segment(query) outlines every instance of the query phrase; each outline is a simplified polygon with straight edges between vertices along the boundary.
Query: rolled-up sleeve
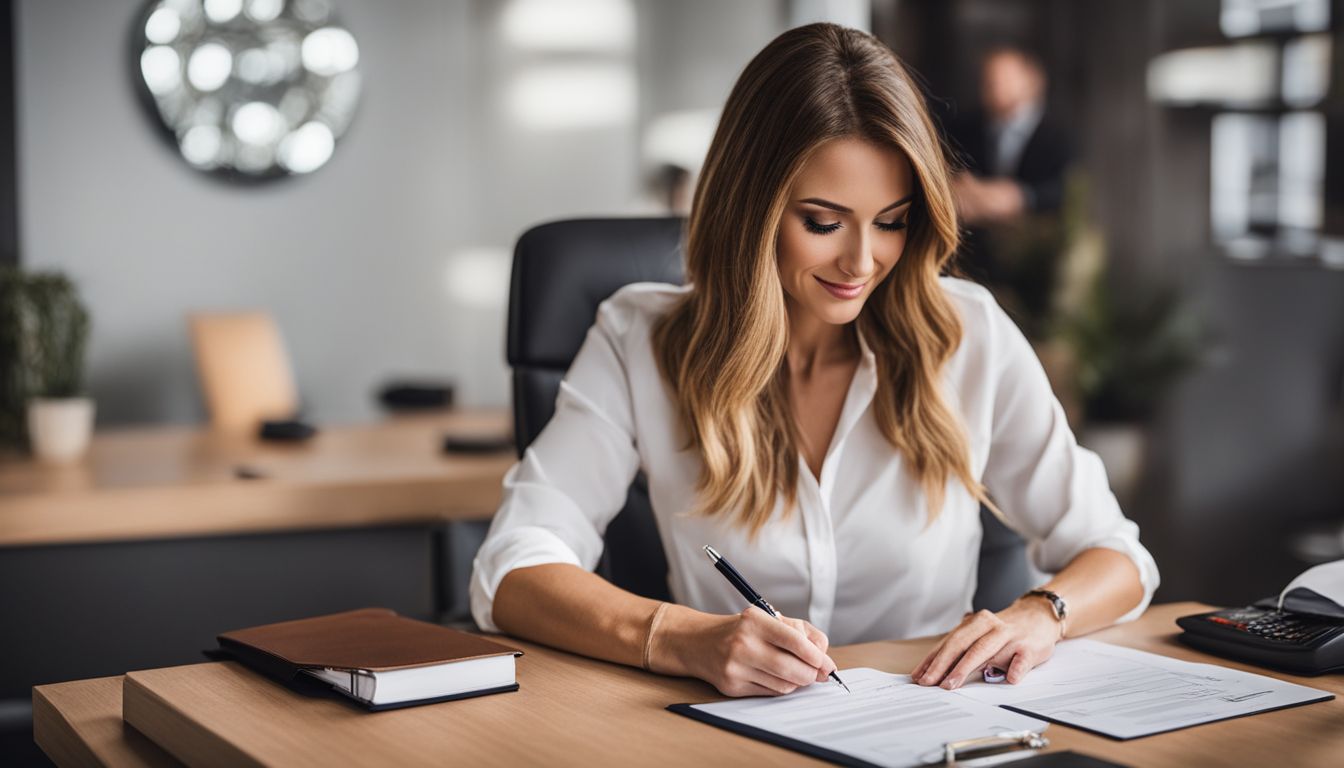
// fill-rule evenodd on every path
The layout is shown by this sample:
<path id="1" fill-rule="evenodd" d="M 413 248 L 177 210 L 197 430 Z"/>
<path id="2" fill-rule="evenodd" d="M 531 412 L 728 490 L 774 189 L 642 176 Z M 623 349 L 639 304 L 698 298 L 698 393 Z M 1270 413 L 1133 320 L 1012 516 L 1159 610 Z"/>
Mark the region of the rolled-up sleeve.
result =
<path id="1" fill-rule="evenodd" d="M 549 563 L 570 563 L 593 571 L 603 550 L 603 537 L 608 523 L 620 511 L 640 462 L 634 439 L 632 401 L 625 369 L 623 344 L 630 317 L 615 297 L 600 306 L 597 318 L 560 386 L 554 416 L 504 478 L 503 502 L 475 559 L 470 586 L 471 611 L 476 622 L 485 631 L 499 631 L 493 619 L 494 596 L 501 581 L 513 569 Z"/>
<path id="2" fill-rule="evenodd" d="M 1143 590 L 1142 601 L 1117 621 L 1135 620 L 1146 609 L 1160 581 L 1157 566 L 1147 549 L 1140 543 L 1138 525 L 1124 516 L 1109 485 L 1104 465 L 1096 454 L 1078 445 L 1033 348 L 1004 311 L 991 301 L 988 311 L 995 386 L 993 397 L 992 436 L 983 481 L 1009 525 L 1029 540 L 1028 552 L 1036 567 L 1048 573 L 1060 572 L 1075 556 L 1090 548 L 1108 548 L 1124 554 L 1136 565 Z"/>

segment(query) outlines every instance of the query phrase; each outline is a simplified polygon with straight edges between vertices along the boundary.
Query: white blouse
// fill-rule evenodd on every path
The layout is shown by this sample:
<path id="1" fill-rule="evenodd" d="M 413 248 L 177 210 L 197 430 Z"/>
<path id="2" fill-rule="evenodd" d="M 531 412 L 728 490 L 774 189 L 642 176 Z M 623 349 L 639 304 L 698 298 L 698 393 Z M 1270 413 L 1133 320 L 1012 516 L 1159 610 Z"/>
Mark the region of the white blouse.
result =
<path id="1" fill-rule="evenodd" d="M 491 615 L 497 586 L 511 569 L 547 563 L 570 563 L 593 571 L 602 552 L 605 527 L 621 508 L 636 470 L 643 470 L 668 563 L 670 593 L 678 603 L 720 614 L 741 612 L 745 601 L 711 565 L 701 547 L 712 545 L 785 615 L 809 620 L 837 644 L 938 634 L 951 629 L 972 606 L 982 530 L 977 500 L 956 480 L 949 481 L 945 505 L 935 522 L 926 528 L 927 506 L 919 482 L 880 430 L 870 406 L 877 386 L 874 356 L 861 336 L 862 358 L 852 380 L 818 481 L 801 456 L 796 506 L 782 515 L 782 499 L 754 542 L 725 516 L 691 516 L 701 464 L 694 450 L 688 450 L 676 407 L 654 359 L 650 327 L 687 288 L 646 282 L 627 286 L 606 300 L 560 387 L 554 416 L 505 478 L 503 502 L 475 559 L 470 591 L 473 617 L 484 630 L 499 631 Z M 1121 621 L 1141 615 L 1159 582 L 1156 564 L 1139 541 L 1137 525 L 1122 515 L 1098 456 L 1078 446 L 1032 347 L 987 291 L 974 283 L 945 277 L 940 284 L 962 318 L 963 340 L 944 368 L 945 398 L 961 417 L 968 435 L 972 468 L 1015 530 L 1029 540 L 1028 553 L 1039 570 L 1055 573 L 1086 548 L 1104 547 L 1124 553 L 1137 565 L 1145 596 Z"/>

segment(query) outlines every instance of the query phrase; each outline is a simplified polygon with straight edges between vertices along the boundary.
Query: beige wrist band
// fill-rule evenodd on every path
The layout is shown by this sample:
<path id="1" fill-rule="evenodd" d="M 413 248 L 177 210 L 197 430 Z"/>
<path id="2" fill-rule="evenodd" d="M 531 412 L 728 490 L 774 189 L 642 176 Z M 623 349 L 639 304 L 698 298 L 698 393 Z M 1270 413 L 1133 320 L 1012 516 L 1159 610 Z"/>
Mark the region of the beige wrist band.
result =
<path id="1" fill-rule="evenodd" d="M 651 671 L 650 666 L 650 656 L 653 637 L 662 616 L 669 603 L 665 601 L 660 603 L 653 613 L 650 620 L 644 643 L 642 658 L 642 668 Z"/>

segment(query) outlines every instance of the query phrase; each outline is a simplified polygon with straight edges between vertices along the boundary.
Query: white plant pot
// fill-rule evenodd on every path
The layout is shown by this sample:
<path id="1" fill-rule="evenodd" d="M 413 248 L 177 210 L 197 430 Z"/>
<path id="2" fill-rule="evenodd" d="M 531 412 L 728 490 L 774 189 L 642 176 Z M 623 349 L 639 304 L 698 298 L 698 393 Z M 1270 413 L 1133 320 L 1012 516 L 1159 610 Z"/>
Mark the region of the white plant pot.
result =
<path id="1" fill-rule="evenodd" d="M 91 398 L 33 398 L 28 402 L 27 419 L 30 442 L 35 456 L 42 461 L 52 463 L 69 463 L 79 460 L 87 450 L 93 430 L 95 405 Z"/>

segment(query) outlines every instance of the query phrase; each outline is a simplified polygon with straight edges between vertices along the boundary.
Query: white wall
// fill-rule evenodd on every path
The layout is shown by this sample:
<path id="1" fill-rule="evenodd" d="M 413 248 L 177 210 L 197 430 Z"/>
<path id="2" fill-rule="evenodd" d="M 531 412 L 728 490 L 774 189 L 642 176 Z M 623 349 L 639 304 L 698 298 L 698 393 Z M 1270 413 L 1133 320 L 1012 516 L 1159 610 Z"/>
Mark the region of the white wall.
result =
<path id="1" fill-rule="evenodd" d="M 509 122 L 500 96 L 527 57 L 500 44 L 497 32 L 500 2 L 337 0 L 339 16 L 360 42 L 364 89 L 358 115 L 329 164 L 311 176 L 247 188 L 223 183 L 190 169 L 158 135 L 133 91 L 129 36 L 140 0 L 18 0 L 16 14 L 21 258 L 26 267 L 64 269 L 78 282 L 95 322 L 89 355 L 89 386 L 100 408 L 100 423 L 194 421 L 203 418 L 183 315 L 197 309 L 265 308 L 275 314 L 287 341 L 310 418 L 323 424 L 365 419 L 377 413 L 371 393 L 395 373 L 449 376 L 457 381 L 461 403 L 504 405 L 510 400 L 503 351 L 506 265 L 512 242 L 527 225 L 549 218 L 628 211 L 641 191 L 637 116 L 630 124 L 577 132 L 533 132 Z M 659 4 L 636 2 L 642 42 L 663 41 L 655 62 L 636 50 L 629 59 L 639 71 L 640 106 L 716 106 L 750 56 L 783 27 L 776 0 L 720 3 Z M 450 266 L 463 250 L 472 252 L 473 284 L 449 289 Z M 650 97 L 666 88 L 677 92 L 669 101 Z"/>

